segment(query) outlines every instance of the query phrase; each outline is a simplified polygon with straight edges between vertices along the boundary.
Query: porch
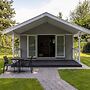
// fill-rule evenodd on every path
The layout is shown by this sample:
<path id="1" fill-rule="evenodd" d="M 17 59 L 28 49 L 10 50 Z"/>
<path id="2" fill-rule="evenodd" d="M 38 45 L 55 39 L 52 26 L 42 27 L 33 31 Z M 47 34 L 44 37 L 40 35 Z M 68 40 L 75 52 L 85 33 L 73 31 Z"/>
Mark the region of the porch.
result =
<path id="1" fill-rule="evenodd" d="M 72 35 L 55 35 L 57 36 L 53 35 L 37 35 L 32 36 L 28 35 L 30 36 L 21 36 L 23 41 L 20 41 L 21 46 L 20 47 L 15 49 L 13 42 L 14 42 L 14 38 L 11 40 L 13 40 L 12 45 L 13 58 L 22 58 L 24 61 L 25 62 L 29 63 L 30 60 L 32 64 L 29 65 L 29 67 L 56 67 L 82 67 L 82 65 L 80 63 L 80 39 L 78 36 L 78 48 L 73 48 L 73 39 Z M 28 59 L 28 58 L 32 57 L 33 55 L 33 59 L 32 60 Z M 24 43 L 24 44 L 21 43 L 25 42 Z M 37 43 L 38 41 L 38 44 L 35 44 Z M 70 39 L 67 38 L 69 37 Z M 36 43 L 35 42 L 36 40 Z"/>
<path id="2" fill-rule="evenodd" d="M 35 67 L 81 67 L 83 66 L 76 61 L 74 60 L 62 60 L 58 59 L 50 60 L 49 59 L 47 60 L 43 59 L 45 60 L 41 60 L 35 59 L 37 60 L 32 60 L 32 65 L 30 66 Z"/>
<path id="3" fill-rule="evenodd" d="M 3 33 L 3 34 L 7 34 L 12 35 L 12 53 L 13 57 L 28 58 L 30 58 L 32 56 L 37 59 L 31 61 L 33 67 L 43 67 L 50 66 L 55 67 L 55 66 L 59 67 L 63 66 L 64 67 L 68 66 L 73 67 L 77 66 L 76 67 L 80 65 L 81 66 L 79 63 L 80 63 L 80 43 L 81 37 L 83 34 L 84 33 L 90 34 L 90 32 L 89 30 L 72 24 L 61 19 L 59 19 L 55 16 L 52 15 L 48 13 L 44 13 L 27 21 L 13 27 L 6 29 Z M 74 36 L 78 37 L 78 48 L 76 49 L 74 49 L 74 43 L 73 45 L 74 40 Z M 15 37 L 17 38 L 18 36 L 19 44 L 19 48 L 15 47 Z M 46 59 L 45 58 L 46 57 L 50 57 L 48 58 L 53 57 L 56 59 L 50 59 L 52 60 Z M 45 59 L 43 60 L 39 60 L 38 57 L 42 57 Z M 60 60 L 56 58 L 58 58 L 63 58 Z M 28 60 L 23 60 L 26 61 Z M 78 61 L 73 61 L 76 60 Z"/>
<path id="4" fill-rule="evenodd" d="M 19 71 L 21 67 L 31 67 L 29 68 L 34 67 L 82 67 L 82 65 L 76 61 L 74 60 L 68 60 L 62 59 L 58 58 L 60 59 L 52 58 L 47 58 L 43 57 L 45 58 L 37 58 L 33 59 L 35 58 L 31 59 L 27 58 L 26 59 L 22 58 L 12 58 L 12 60 L 17 60 L 17 62 L 11 65 L 14 67 L 18 67 Z"/>

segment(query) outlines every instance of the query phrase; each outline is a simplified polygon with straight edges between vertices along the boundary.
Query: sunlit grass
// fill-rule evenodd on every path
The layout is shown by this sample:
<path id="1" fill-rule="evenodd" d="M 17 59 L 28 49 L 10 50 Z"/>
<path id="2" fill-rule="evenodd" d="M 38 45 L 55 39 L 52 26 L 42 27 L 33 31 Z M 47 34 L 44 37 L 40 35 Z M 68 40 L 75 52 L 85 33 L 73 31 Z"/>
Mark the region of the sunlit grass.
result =
<path id="1" fill-rule="evenodd" d="M 0 75 L 3 71 L 3 61 L 4 60 L 0 59 Z"/>
<path id="2" fill-rule="evenodd" d="M 90 53 L 81 53 L 80 56 L 83 57 L 90 57 Z"/>
<path id="3" fill-rule="evenodd" d="M 5 78 L 7 79 L 2 78 L 4 79 L 0 79 L 0 90 L 45 90 L 43 88 L 37 79 L 25 79 L 23 78 L 24 79 L 20 78 L 18 79 L 12 78 L 13 79 L 7 78 L 9 79 Z"/>
<path id="4" fill-rule="evenodd" d="M 81 53 L 81 62 L 87 65 L 88 66 L 90 66 L 90 53 L 84 54 L 86 53 Z"/>
<path id="5" fill-rule="evenodd" d="M 11 57 L 12 57 L 12 55 L 0 55 L 1 60 L 4 56 Z"/>
<path id="6" fill-rule="evenodd" d="M 59 70 L 60 77 L 72 85 L 79 90 L 90 90 L 90 70 L 84 70 L 86 69 L 82 70 Z"/>

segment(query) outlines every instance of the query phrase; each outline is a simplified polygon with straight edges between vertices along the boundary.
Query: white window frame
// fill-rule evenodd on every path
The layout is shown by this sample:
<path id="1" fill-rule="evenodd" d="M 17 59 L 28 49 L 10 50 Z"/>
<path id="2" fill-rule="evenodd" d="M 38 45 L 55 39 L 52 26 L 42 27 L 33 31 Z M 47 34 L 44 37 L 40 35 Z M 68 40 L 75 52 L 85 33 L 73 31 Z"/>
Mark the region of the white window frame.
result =
<path id="1" fill-rule="evenodd" d="M 55 44 L 55 56 L 56 58 L 60 57 L 61 58 L 65 58 L 65 35 L 56 35 L 55 38 L 56 43 Z M 58 56 L 57 53 L 57 36 L 63 36 L 64 40 L 64 48 L 63 46 L 64 49 L 63 56 Z"/>
<path id="2" fill-rule="evenodd" d="M 29 36 L 35 36 L 35 56 L 33 57 L 37 58 L 38 56 L 38 35 L 55 35 L 55 57 L 58 58 L 65 58 L 65 34 L 40 34 L 36 35 L 27 35 L 27 58 L 31 57 L 29 55 Z M 63 36 L 64 38 L 64 55 L 62 56 L 57 56 L 57 36 Z"/>
<path id="3" fill-rule="evenodd" d="M 29 55 L 29 36 L 34 36 L 35 38 L 35 56 L 32 56 L 36 58 L 37 56 L 37 35 L 27 35 L 27 58 L 31 57 Z"/>

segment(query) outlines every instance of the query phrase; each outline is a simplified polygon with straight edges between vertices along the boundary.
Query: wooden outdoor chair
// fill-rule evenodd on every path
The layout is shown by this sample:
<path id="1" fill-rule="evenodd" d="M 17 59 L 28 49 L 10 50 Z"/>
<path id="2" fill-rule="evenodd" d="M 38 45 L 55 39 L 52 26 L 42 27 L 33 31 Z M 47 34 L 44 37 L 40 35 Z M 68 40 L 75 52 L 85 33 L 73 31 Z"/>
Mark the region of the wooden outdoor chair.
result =
<path id="1" fill-rule="evenodd" d="M 4 59 L 3 71 L 4 74 L 4 71 L 7 71 L 9 66 L 11 66 L 11 64 L 9 64 L 9 60 L 6 55 L 5 57 L 4 55 L 3 59 Z"/>

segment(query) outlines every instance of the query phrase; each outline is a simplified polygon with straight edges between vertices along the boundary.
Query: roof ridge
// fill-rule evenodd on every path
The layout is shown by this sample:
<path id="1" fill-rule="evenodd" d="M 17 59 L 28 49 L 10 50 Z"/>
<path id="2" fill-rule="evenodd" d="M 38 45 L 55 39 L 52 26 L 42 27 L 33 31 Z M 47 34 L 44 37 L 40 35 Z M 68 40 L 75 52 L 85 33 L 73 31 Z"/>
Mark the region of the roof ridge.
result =
<path id="1" fill-rule="evenodd" d="M 44 17 L 47 17 L 62 23 L 71 27 L 78 30 L 79 31 L 85 32 L 89 32 L 90 34 L 90 30 L 75 24 L 73 24 L 63 19 L 59 18 L 58 17 L 47 12 L 45 12 L 43 13 L 38 15 L 34 17 L 23 22 L 19 24 L 8 28 L 3 31 L 3 35 L 4 33 L 8 33 L 14 30 L 26 25 L 40 19 Z"/>

